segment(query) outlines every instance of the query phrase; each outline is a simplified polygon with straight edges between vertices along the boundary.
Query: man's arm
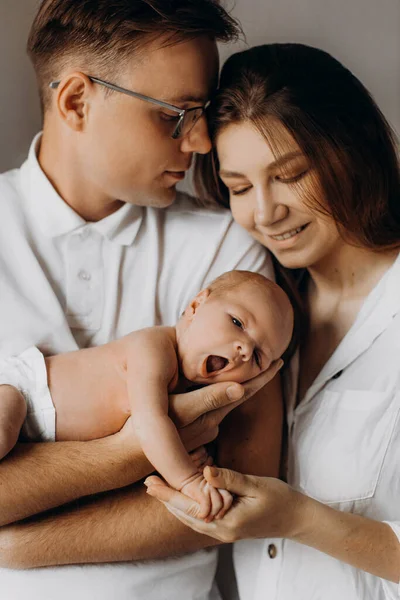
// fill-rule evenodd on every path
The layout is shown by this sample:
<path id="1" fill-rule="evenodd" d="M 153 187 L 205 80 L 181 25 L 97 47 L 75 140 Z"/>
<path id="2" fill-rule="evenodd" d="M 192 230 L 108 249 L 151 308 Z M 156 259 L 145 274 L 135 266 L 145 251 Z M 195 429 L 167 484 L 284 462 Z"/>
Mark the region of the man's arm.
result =
<path id="1" fill-rule="evenodd" d="M 6 458 L 0 462 L 0 525 L 8 524 L 72 501 L 80 497 L 123 487 L 141 479 L 154 470 L 143 454 L 133 435 L 127 435 L 128 431 L 123 431 L 113 436 L 88 442 L 67 442 L 28 444 L 18 444 Z"/>
<path id="2" fill-rule="evenodd" d="M 0 529 L 0 566 L 22 568 L 52 564 L 60 564 L 116 561 L 130 559 L 154 558 L 192 551 L 214 543 L 207 538 L 190 534 L 175 520 L 170 520 L 164 509 L 153 502 L 141 487 L 134 489 L 130 488 L 109 494 L 101 498 L 87 500 L 83 506 L 73 507 L 61 514 L 46 515 L 35 521 L 14 524 Z M 214 439 L 218 432 L 218 427 L 222 419 L 245 399 L 252 396 L 274 376 L 281 365 L 277 360 L 269 370 L 242 387 L 238 384 L 220 383 L 190 393 L 173 396 L 170 403 L 172 417 L 179 428 L 187 449 L 191 450 Z M 40 461 L 32 464 L 38 480 L 43 477 L 43 467 Z M 14 477 L 20 495 L 24 487 L 24 481 L 15 472 Z M 75 453 L 71 470 L 80 462 L 79 454 Z M 231 397 L 227 396 L 227 390 L 232 391 Z M 98 442 L 85 442 L 82 444 L 93 444 Z M 71 474 L 71 486 L 75 482 Z M 14 493 L 13 502 L 18 494 Z M 56 465 L 56 459 L 51 464 Z"/>
<path id="3" fill-rule="evenodd" d="M 0 530 L 0 567 L 18 569 L 67 564 L 117 562 L 122 561 L 136 561 L 177 556 L 220 543 L 212 538 L 195 533 L 180 523 L 158 502 L 148 496 L 143 485 L 138 484 L 96 499 L 87 499 L 63 512 L 50 514 L 28 522 L 14 524 Z"/>

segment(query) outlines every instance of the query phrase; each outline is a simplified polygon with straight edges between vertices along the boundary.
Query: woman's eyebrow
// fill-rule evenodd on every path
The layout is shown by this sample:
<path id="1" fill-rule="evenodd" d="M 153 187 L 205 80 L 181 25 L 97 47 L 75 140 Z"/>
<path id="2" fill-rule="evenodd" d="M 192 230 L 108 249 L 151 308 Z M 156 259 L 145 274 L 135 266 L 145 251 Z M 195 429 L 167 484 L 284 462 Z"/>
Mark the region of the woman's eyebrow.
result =
<path id="1" fill-rule="evenodd" d="M 268 165 L 267 168 L 270 169 L 280 167 L 287 163 L 296 158 L 303 157 L 303 153 L 300 151 L 293 151 L 279 157 Z M 219 176 L 226 178 L 244 178 L 247 176 L 242 173 L 235 171 L 221 169 L 219 172 Z"/>

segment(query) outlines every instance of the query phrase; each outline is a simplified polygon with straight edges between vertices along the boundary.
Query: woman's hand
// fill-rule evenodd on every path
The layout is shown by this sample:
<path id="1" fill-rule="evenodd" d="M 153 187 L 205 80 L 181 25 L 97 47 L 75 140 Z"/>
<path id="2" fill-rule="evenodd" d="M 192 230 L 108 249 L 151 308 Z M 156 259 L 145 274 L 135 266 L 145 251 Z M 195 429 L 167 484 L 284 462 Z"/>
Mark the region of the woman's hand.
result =
<path id="1" fill-rule="evenodd" d="M 153 476 L 146 479 L 147 493 L 163 502 L 170 512 L 185 524 L 198 532 L 215 538 L 223 542 L 228 543 L 241 539 L 248 538 L 281 537 L 294 537 L 301 526 L 303 511 L 307 498 L 295 491 L 282 481 L 272 478 L 243 475 L 237 472 L 213 467 L 205 467 L 204 476 L 211 486 L 227 490 L 236 496 L 233 505 L 222 519 L 217 519 L 208 524 L 194 517 L 198 511 L 197 504 L 178 492 L 168 487 L 160 478 Z"/>

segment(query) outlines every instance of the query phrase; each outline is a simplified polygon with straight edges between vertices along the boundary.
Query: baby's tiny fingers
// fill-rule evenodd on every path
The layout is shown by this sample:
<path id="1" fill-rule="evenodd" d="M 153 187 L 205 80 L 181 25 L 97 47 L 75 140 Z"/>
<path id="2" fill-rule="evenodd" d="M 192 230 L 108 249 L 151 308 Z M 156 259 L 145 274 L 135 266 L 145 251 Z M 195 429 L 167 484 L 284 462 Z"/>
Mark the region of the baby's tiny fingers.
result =
<path id="1" fill-rule="evenodd" d="M 220 511 L 223 507 L 223 500 L 218 490 L 212 487 L 211 485 L 207 484 L 207 491 L 209 495 L 211 503 L 211 508 L 210 513 L 205 520 L 206 524 L 207 523 L 211 522 Z"/>
<path id="2" fill-rule="evenodd" d="M 233 497 L 231 493 L 224 489 L 218 489 L 223 501 L 223 507 L 216 516 L 216 520 L 218 520 L 222 519 L 227 512 L 231 507 L 233 502 Z"/>

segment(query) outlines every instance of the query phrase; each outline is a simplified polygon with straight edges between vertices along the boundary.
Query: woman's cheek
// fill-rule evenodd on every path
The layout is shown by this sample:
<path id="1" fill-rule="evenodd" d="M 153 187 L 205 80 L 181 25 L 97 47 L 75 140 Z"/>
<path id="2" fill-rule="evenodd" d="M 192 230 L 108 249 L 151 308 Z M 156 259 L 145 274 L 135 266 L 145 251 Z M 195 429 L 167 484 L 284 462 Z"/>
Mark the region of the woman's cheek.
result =
<path id="1" fill-rule="evenodd" d="M 230 206 L 234 220 L 240 225 L 247 230 L 251 232 L 254 228 L 254 212 L 250 202 L 247 202 L 242 199 L 238 201 L 231 197 Z"/>

